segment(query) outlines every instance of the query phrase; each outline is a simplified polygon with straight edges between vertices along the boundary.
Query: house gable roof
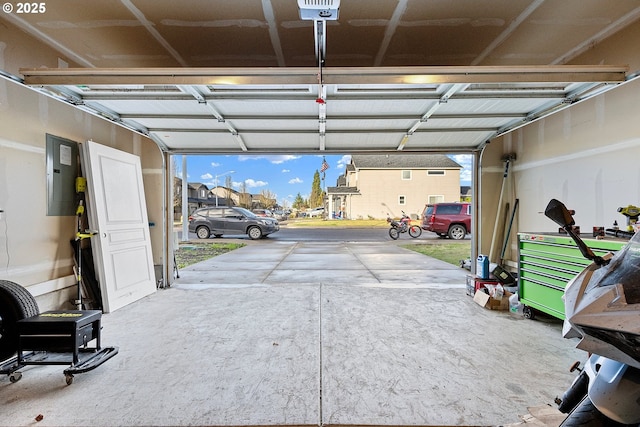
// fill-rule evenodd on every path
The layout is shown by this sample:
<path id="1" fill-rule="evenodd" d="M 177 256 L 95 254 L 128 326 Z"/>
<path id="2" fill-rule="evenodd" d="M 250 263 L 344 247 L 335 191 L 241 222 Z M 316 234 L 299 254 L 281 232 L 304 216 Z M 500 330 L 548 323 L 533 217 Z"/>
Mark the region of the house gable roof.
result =
<path id="1" fill-rule="evenodd" d="M 232 194 L 237 194 L 237 195 L 241 194 L 240 192 L 234 189 L 224 186 L 217 186 L 210 189 L 211 192 L 215 192 L 216 189 L 221 189 L 225 191 L 229 191 Z"/>
<path id="2" fill-rule="evenodd" d="M 194 189 L 199 189 L 203 187 L 209 190 L 209 189 L 205 184 L 198 182 L 188 182 L 187 184 L 189 188 Z"/>
<path id="3" fill-rule="evenodd" d="M 357 187 L 338 186 L 336 187 L 327 187 L 327 194 L 337 195 L 354 194 L 360 194 L 360 192 Z"/>
<path id="4" fill-rule="evenodd" d="M 415 154 L 410 154 L 371 155 L 352 155 L 351 162 L 356 169 L 422 169 L 445 168 L 455 168 L 460 169 L 463 167 L 448 157 L 449 156 L 438 154 Z"/>

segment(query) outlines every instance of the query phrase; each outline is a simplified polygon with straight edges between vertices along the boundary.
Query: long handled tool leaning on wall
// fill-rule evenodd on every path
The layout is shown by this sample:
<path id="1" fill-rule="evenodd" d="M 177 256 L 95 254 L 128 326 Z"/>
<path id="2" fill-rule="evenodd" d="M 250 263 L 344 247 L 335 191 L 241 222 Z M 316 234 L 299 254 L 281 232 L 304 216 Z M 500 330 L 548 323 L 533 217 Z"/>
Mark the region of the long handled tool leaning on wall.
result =
<path id="1" fill-rule="evenodd" d="M 500 194 L 495 217 L 496 218 L 492 237 L 489 255 L 489 260 L 492 262 L 496 262 L 496 251 L 497 241 L 501 240 L 504 232 L 504 223 L 501 228 L 501 218 L 503 218 L 503 212 L 506 195 L 507 186 L 512 193 L 513 191 L 513 185 L 510 170 L 511 162 L 516 159 L 515 153 L 510 153 L 502 156 L 502 161 L 504 162 L 505 166 Z"/>
<path id="2" fill-rule="evenodd" d="M 76 212 L 76 216 L 77 224 L 75 238 L 72 243 L 74 247 L 76 262 L 74 270 L 76 276 L 77 288 L 77 295 L 73 303 L 76 306 L 77 310 L 82 310 L 89 307 L 84 307 L 83 300 L 83 287 L 85 284 L 82 273 L 83 239 L 89 239 L 97 233 L 84 229 L 84 215 L 85 211 L 83 195 L 86 187 L 86 180 L 82 177 L 78 177 L 76 181 L 76 190 L 79 200 Z"/>

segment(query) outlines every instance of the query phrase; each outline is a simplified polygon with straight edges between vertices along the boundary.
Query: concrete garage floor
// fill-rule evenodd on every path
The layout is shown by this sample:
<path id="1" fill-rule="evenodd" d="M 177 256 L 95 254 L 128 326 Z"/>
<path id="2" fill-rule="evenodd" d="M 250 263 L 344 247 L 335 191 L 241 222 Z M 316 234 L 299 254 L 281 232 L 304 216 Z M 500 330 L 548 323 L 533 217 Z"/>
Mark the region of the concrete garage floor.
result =
<path id="1" fill-rule="evenodd" d="M 501 425 L 520 422 L 528 407 L 550 404 L 574 379 L 566 367 L 585 356 L 561 336 L 561 322 L 552 319 L 529 321 L 505 312 L 488 311 L 475 304 L 465 292 L 466 271 L 389 243 L 260 242 L 181 270 L 176 285 L 103 317 L 103 344 L 120 346 L 120 354 L 92 372 L 77 375 L 72 386 L 66 386 L 61 366 L 26 367 L 21 381 L 11 384 L 5 376 L 0 382 L 0 425 L 85 426 L 163 425 L 383 424 L 388 425 Z"/>

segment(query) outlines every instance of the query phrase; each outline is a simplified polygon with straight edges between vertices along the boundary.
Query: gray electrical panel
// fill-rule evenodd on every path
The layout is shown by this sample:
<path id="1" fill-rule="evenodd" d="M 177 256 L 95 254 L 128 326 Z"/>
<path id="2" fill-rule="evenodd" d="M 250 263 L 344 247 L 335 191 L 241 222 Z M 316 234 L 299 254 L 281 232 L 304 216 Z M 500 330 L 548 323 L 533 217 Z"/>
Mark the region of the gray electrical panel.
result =
<path id="1" fill-rule="evenodd" d="M 46 159 L 47 181 L 47 216 L 74 216 L 77 208 L 77 201 L 75 185 L 75 180 L 79 176 L 78 157 L 78 143 L 59 137 L 48 134 L 46 136 Z"/>

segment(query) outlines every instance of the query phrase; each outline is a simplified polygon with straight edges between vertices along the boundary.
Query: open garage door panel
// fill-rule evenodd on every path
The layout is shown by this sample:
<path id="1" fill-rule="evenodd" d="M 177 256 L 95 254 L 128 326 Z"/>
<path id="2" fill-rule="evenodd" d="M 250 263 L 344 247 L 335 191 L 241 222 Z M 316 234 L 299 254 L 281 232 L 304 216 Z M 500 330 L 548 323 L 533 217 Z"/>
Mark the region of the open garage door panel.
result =
<path id="1" fill-rule="evenodd" d="M 324 85 L 317 84 L 317 68 L 245 69 L 36 69 L 22 70 L 27 84 L 36 86 L 81 108 L 102 116 L 150 137 L 165 151 L 177 153 L 217 153 L 240 154 L 285 152 L 308 153 L 326 152 L 349 153 L 372 151 L 417 151 L 458 152 L 475 150 L 491 139 L 599 93 L 625 81 L 627 68 L 619 66 L 539 66 L 535 67 L 439 67 L 345 68 L 324 70 Z"/>

